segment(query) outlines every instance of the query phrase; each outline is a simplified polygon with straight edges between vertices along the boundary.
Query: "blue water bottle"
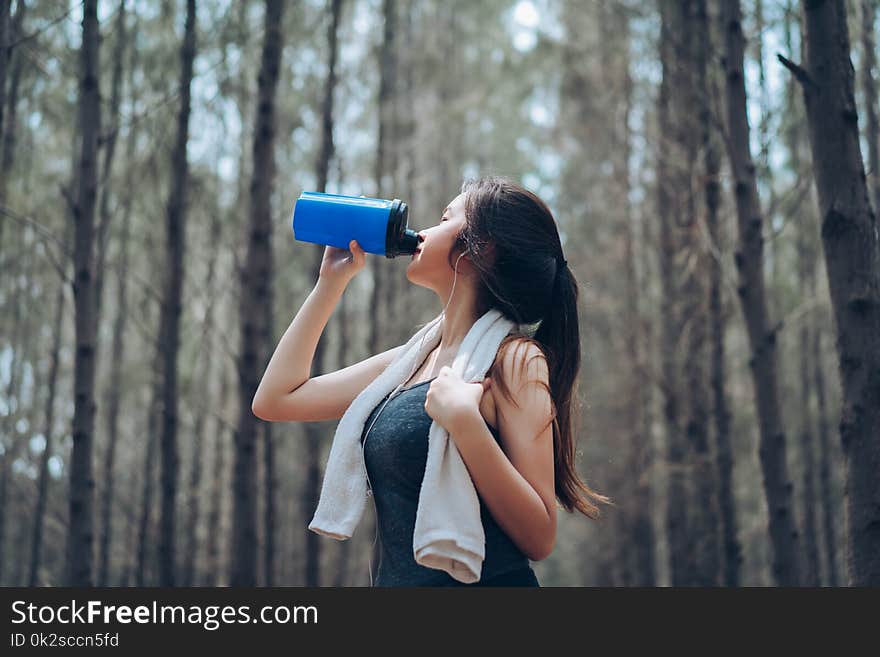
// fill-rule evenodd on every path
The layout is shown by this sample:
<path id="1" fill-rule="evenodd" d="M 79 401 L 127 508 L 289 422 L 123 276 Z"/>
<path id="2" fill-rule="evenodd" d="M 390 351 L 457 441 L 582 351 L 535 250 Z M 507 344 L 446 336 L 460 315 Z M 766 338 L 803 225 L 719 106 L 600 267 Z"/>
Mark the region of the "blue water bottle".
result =
<path id="1" fill-rule="evenodd" d="M 408 205 L 399 199 L 388 200 L 315 192 L 302 192 L 295 204 L 292 225 L 295 239 L 325 245 L 348 249 L 351 240 L 356 240 L 364 251 L 392 258 L 402 255 L 412 255 L 419 244 L 418 234 L 407 227 L 408 217 Z"/>

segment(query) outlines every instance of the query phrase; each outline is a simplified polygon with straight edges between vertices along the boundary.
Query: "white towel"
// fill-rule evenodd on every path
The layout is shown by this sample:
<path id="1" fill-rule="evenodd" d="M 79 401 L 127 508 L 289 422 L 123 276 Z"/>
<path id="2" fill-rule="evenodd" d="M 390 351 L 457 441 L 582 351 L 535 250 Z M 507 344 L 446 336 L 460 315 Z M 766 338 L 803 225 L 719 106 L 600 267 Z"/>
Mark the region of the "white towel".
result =
<path id="1" fill-rule="evenodd" d="M 425 473 L 419 496 L 413 540 L 414 558 L 420 565 L 445 571 L 458 581 L 472 583 L 479 580 L 485 553 L 485 537 L 476 490 L 458 449 L 446 430 L 435 421 L 431 425 L 428 438 L 428 452 Z M 360 440 L 368 416 L 385 396 L 405 383 L 415 364 L 422 362 L 440 342 L 442 313 L 411 337 L 398 357 L 357 396 L 340 420 L 332 442 L 317 508 L 308 529 L 341 541 L 350 538 L 362 516 L 367 500 L 367 475 Z M 481 381 L 493 363 L 500 344 L 516 325 L 493 308 L 475 322 L 461 344 L 451 367 L 466 382 Z"/>

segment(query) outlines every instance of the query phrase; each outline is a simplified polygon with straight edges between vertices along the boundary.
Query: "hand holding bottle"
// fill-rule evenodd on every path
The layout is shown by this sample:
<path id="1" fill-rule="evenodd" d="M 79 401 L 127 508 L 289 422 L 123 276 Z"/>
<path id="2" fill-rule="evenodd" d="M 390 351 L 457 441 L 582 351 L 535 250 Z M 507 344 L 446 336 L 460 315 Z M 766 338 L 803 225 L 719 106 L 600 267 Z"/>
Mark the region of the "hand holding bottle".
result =
<path id="1" fill-rule="evenodd" d="M 319 272 L 320 279 L 346 287 L 353 277 L 363 269 L 366 263 L 366 254 L 356 240 L 350 240 L 349 249 L 338 248 L 330 245 L 326 246 Z"/>

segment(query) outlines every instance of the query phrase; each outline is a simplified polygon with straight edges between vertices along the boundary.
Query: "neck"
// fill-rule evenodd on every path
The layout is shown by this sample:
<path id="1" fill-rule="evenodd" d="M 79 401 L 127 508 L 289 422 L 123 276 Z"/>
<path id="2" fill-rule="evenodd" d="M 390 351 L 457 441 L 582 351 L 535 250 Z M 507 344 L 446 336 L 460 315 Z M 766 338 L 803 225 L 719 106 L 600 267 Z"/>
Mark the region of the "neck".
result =
<path id="1" fill-rule="evenodd" d="M 476 295 L 473 286 L 459 275 L 451 302 L 447 293 L 443 303 L 449 302 L 442 320 L 441 331 L 440 352 L 446 352 L 452 350 L 457 350 L 464 338 L 478 318 L 476 314 Z"/>

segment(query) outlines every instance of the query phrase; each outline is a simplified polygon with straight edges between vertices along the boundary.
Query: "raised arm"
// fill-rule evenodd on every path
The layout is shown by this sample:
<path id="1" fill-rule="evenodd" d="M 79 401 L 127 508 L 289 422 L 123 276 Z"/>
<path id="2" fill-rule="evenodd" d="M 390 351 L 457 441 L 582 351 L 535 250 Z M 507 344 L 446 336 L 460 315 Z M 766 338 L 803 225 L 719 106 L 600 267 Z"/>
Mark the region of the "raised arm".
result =
<path id="1" fill-rule="evenodd" d="M 280 340 L 269 362 L 252 402 L 252 411 L 259 418 L 270 421 L 314 421 L 340 418 L 354 399 L 397 355 L 399 346 L 338 371 L 310 379 L 312 361 L 320 338 L 331 315 L 349 282 L 365 266 L 365 253 L 356 242 L 351 242 L 352 251 L 329 246 L 325 250 L 318 281 Z"/>

